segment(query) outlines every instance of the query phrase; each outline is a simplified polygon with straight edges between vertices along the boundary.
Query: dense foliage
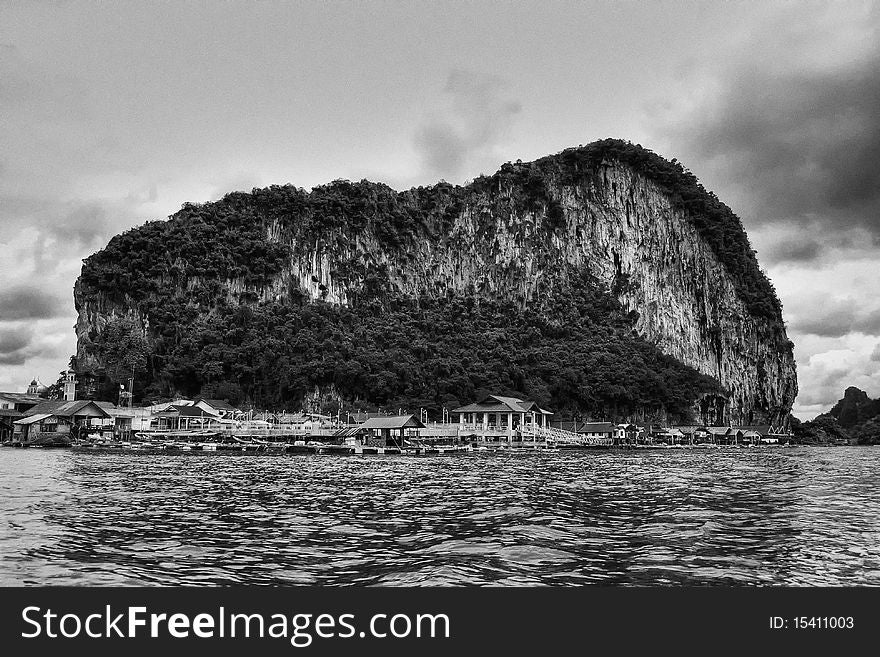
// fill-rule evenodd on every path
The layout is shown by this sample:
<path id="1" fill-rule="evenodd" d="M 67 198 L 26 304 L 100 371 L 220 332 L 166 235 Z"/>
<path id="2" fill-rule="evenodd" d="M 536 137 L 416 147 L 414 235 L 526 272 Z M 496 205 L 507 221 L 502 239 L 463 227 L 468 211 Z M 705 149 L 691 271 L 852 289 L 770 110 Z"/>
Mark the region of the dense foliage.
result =
<path id="1" fill-rule="evenodd" d="M 515 303 L 460 297 L 407 299 L 399 297 L 367 301 L 353 308 L 325 303 L 221 305 L 213 314 L 190 313 L 184 297 L 165 301 L 167 317 L 153 343 L 147 396 L 208 394 L 277 409 L 299 407 L 303 397 L 318 387 L 333 387 L 352 404 L 414 411 L 423 406 L 438 414 L 441 406 L 454 407 L 488 391 L 532 398 L 559 413 L 624 417 L 638 410 L 666 412 L 679 419 L 687 419 L 692 402 L 702 392 L 718 390 L 715 381 L 683 365 L 632 333 L 632 318 L 624 314 L 613 296 L 598 290 L 595 281 L 582 279 L 570 290 L 547 301 L 545 306 L 522 309 Z"/>
<path id="2" fill-rule="evenodd" d="M 267 240 L 263 218 L 257 214 L 253 202 L 236 203 L 236 195 L 231 195 L 226 202 L 199 205 L 188 204 L 168 222 L 153 221 L 113 237 L 105 248 L 85 260 L 80 279 L 85 288 L 118 297 L 142 298 L 167 292 L 169 287 L 185 285 L 192 278 L 217 279 L 238 279 L 247 285 L 261 286 L 266 284 L 282 269 L 289 256 L 289 246 Z"/>

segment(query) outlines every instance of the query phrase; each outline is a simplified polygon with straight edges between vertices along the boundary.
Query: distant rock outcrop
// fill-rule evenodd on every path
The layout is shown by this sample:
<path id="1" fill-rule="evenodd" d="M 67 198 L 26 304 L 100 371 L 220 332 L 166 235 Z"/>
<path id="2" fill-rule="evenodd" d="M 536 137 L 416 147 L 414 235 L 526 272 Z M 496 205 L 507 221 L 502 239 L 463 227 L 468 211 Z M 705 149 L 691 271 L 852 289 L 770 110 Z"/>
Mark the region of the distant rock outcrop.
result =
<path id="1" fill-rule="evenodd" d="M 880 443 L 880 399 L 871 400 L 865 391 L 853 386 L 846 388 L 843 398 L 838 401 L 828 413 L 821 414 L 809 422 L 797 423 L 794 433 L 796 438 L 804 442 L 872 444 Z"/>

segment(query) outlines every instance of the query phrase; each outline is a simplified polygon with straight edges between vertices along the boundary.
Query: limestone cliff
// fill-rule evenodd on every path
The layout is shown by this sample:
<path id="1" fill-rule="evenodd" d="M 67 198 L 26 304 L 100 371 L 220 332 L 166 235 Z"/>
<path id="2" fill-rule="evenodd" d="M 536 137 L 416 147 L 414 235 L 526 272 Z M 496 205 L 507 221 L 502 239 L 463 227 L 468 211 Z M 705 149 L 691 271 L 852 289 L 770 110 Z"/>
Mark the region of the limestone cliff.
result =
<path id="1" fill-rule="evenodd" d="M 232 194 L 214 204 L 187 205 L 168 222 L 155 222 L 113 239 L 107 249 L 87 260 L 76 286 L 78 364 L 83 371 L 101 368 L 99 338 L 104 324 L 114 316 L 131 316 L 147 335 L 164 339 L 160 299 L 171 296 L 188 299 L 193 314 L 211 313 L 219 298 L 231 306 L 264 302 L 301 303 L 303 298 L 354 307 L 369 297 L 391 293 L 411 297 L 465 295 L 486 299 L 514 299 L 523 309 L 567 289 L 573 278 L 587 271 L 634 317 L 633 329 L 662 352 L 719 381 L 726 399 L 720 420 L 738 423 L 784 423 L 797 391 L 792 346 L 786 336 L 779 303 L 754 258 L 738 220 L 714 196 L 703 191 L 687 171 L 640 148 L 609 140 L 526 164 L 508 164 L 492 177 L 481 177 L 463 188 L 442 184 L 398 193 L 383 185 L 340 181 L 309 192 L 289 186 Z M 142 244 L 162 239 L 163 252 L 151 251 Z"/>

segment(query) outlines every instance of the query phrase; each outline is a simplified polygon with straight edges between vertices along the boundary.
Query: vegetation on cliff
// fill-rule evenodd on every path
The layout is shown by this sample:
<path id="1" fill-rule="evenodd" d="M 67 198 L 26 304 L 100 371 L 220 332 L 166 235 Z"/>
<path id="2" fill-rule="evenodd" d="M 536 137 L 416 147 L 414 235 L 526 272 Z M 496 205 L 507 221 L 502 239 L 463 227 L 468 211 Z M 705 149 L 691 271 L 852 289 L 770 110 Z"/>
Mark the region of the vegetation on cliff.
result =
<path id="1" fill-rule="evenodd" d="M 204 394 L 276 409 L 297 408 L 304 396 L 315 389 L 333 386 L 348 400 L 391 409 L 425 407 L 434 412 L 472 400 L 482 390 L 531 398 L 563 414 L 626 416 L 637 409 L 662 412 L 687 421 L 690 405 L 699 394 L 719 389 L 715 381 L 674 360 L 631 332 L 632 321 L 609 293 L 600 291 L 595 280 L 583 277 L 565 293 L 523 310 L 517 303 L 456 296 L 412 299 L 398 296 L 366 301 L 353 307 L 318 302 L 287 304 L 275 302 L 229 306 L 223 301 L 210 313 L 192 313 L 186 297 L 162 298 L 165 315 L 153 343 L 138 396 L 154 397 Z M 100 361 L 107 357 L 107 341 L 92 345 Z"/>
<path id="2" fill-rule="evenodd" d="M 357 244 L 367 234 L 392 258 L 406 264 L 419 241 L 440 244 L 462 237 L 451 234 L 456 220 L 466 208 L 487 212 L 474 241 L 490 244 L 496 220 L 531 212 L 545 229 L 530 237 L 538 254 L 567 220 L 557 197 L 567 185 L 601 193 L 603 167 L 616 160 L 663 187 L 725 267 L 750 314 L 783 330 L 780 306 L 772 286 L 760 270 L 739 219 L 684 168 L 630 142 L 606 140 L 527 163 L 505 164 L 498 173 L 460 188 L 446 183 L 399 192 L 379 183 L 338 181 L 308 191 L 289 185 L 229 194 L 216 203 L 187 204 L 167 222 L 151 222 L 113 238 L 105 248 L 84 261 L 79 295 L 131 311 L 148 322 L 142 345 L 125 326 L 80 336 L 80 352 L 102 364 L 103 391 L 113 390 L 112 379 L 133 368 L 124 343 L 146 349 L 147 357 L 133 366 L 145 382 L 138 390 L 152 396 L 202 393 L 274 407 L 293 407 L 314 388 L 332 384 L 349 399 L 389 407 L 433 407 L 473 398 L 479 390 L 503 391 L 530 397 L 559 411 L 623 417 L 636 409 L 663 409 L 683 419 L 696 396 L 718 389 L 716 382 L 675 361 L 632 333 L 632 322 L 609 292 L 575 271 L 549 297 L 529 300 L 481 295 L 479 289 L 452 296 L 403 297 L 391 286 L 388 270 Z M 334 253 L 331 276 L 347 289 L 350 307 L 310 302 L 297 286 L 281 291 L 283 301 L 260 301 L 262 292 L 283 272 L 298 248 Z"/>

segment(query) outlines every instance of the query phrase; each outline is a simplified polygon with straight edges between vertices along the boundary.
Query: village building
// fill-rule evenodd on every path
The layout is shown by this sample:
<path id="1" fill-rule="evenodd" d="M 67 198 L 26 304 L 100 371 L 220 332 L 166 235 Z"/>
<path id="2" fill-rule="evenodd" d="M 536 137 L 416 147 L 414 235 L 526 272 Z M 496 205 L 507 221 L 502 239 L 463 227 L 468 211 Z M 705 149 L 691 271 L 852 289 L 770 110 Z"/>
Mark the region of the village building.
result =
<path id="1" fill-rule="evenodd" d="M 78 383 L 74 370 L 67 370 L 66 372 L 62 372 L 63 378 L 63 396 L 65 401 L 76 401 L 76 388 Z"/>
<path id="2" fill-rule="evenodd" d="M 9 410 L 23 413 L 46 400 L 34 394 L 26 393 L 0 392 L 0 410 Z"/>
<path id="3" fill-rule="evenodd" d="M 660 444 L 680 445 L 686 443 L 687 439 L 686 435 L 678 428 L 665 427 L 652 436 L 652 442 Z"/>
<path id="4" fill-rule="evenodd" d="M 160 431 L 219 431 L 223 425 L 221 416 L 213 411 L 209 411 L 204 408 L 193 405 L 191 406 L 171 406 L 152 415 L 151 428 Z"/>
<path id="5" fill-rule="evenodd" d="M 32 380 L 28 387 L 27 392 L 28 395 L 36 396 L 40 396 L 45 393 L 49 389 L 37 377 Z"/>
<path id="6" fill-rule="evenodd" d="M 568 432 L 575 433 L 586 438 L 608 440 L 613 440 L 615 433 L 615 425 L 610 422 L 599 422 L 575 420 L 569 421 L 550 421 L 550 427 Z"/>
<path id="7" fill-rule="evenodd" d="M 642 430 L 637 425 L 629 423 L 617 424 L 614 431 L 614 444 L 621 445 L 637 444 L 644 434 Z"/>
<path id="8" fill-rule="evenodd" d="M 539 407 L 535 401 L 525 401 L 517 398 L 494 395 L 489 395 L 475 403 L 460 407 L 451 411 L 451 415 L 458 417 L 459 432 L 461 436 L 470 436 L 480 441 L 494 443 L 503 442 L 510 443 L 522 441 L 524 434 L 532 436 L 541 429 L 550 427 L 550 418 L 554 413 Z"/>
<path id="9" fill-rule="evenodd" d="M 232 419 L 234 415 L 241 412 L 241 411 L 233 406 L 227 401 L 223 400 L 209 399 L 198 397 L 192 404 L 193 406 L 204 410 L 223 418 Z"/>
<path id="10" fill-rule="evenodd" d="M 615 427 L 611 422 L 583 422 L 577 429 L 576 433 L 583 435 L 590 438 L 600 438 L 608 440 L 613 439 Z"/>
<path id="11" fill-rule="evenodd" d="M 41 444 L 50 445 L 59 445 L 70 444 L 72 438 L 79 437 L 90 429 L 99 429 L 103 420 L 111 416 L 100 406 L 92 400 L 62 401 L 43 401 L 29 409 L 22 418 L 14 422 L 15 429 L 13 437 L 13 442 L 35 445 Z"/>
<path id="12" fill-rule="evenodd" d="M 12 440 L 14 432 L 14 422 L 23 417 L 26 411 L 45 400 L 35 394 L 27 393 L 0 392 L 0 442 L 6 442 Z"/>
<path id="13" fill-rule="evenodd" d="M 373 417 L 365 421 L 358 429 L 364 430 L 364 445 L 372 447 L 403 447 L 407 438 L 419 438 L 419 429 L 424 429 L 425 425 L 413 415 Z"/>

